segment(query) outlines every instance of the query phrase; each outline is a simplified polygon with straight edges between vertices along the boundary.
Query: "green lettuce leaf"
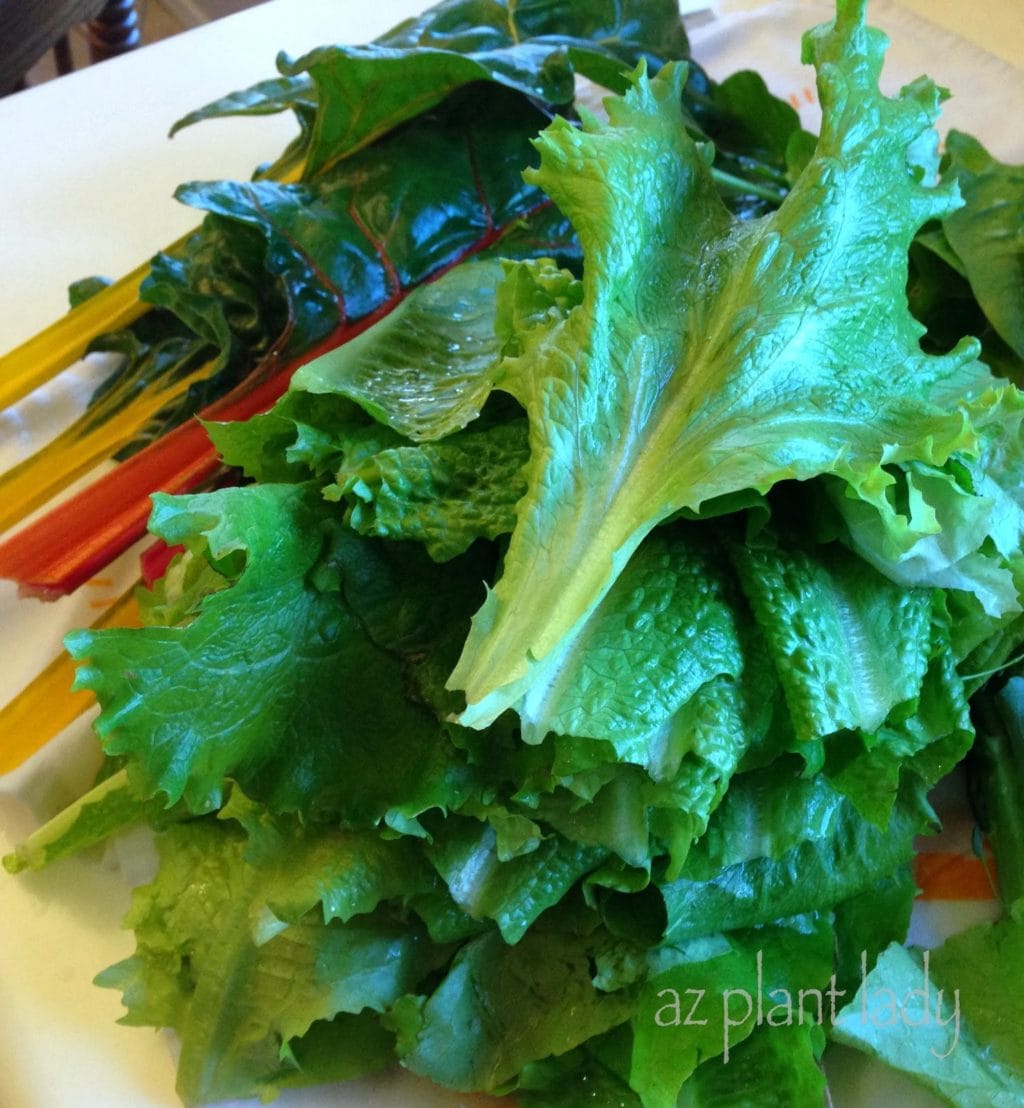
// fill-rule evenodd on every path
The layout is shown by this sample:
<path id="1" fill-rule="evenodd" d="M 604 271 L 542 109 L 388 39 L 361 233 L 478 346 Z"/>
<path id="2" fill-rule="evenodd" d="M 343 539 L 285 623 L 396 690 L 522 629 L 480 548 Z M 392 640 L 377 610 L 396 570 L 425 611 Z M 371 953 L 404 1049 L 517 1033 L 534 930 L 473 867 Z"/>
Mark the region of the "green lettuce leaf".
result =
<path id="1" fill-rule="evenodd" d="M 685 133 L 678 105 L 682 73 L 670 65 L 651 80 L 640 74 L 624 100 L 609 101 L 609 123 L 587 120 L 582 131 L 557 121 L 538 139 L 542 166 L 529 174 L 573 221 L 584 249 L 583 301 L 564 321 L 532 333 L 499 382 L 527 409 L 531 427 L 530 491 L 521 503 L 502 577 L 477 616 L 451 683 L 467 693 L 466 725 L 483 726 L 544 678 L 565 641 L 574 638 L 650 529 L 682 509 L 698 510 L 706 500 L 748 488 L 763 492 L 779 481 L 834 473 L 866 497 L 882 501 L 892 478 L 882 466 L 914 459 L 940 465 L 953 453 L 977 448 L 973 423 L 1001 400 L 971 341 L 944 357 L 924 354 L 904 295 L 907 250 L 918 226 L 955 208 L 955 191 L 925 183 L 938 161 L 928 146 L 939 94 L 924 81 L 890 101 L 876 89 L 885 42 L 862 24 L 862 4 L 841 3 L 837 21 L 806 38 L 806 55 L 817 64 L 825 124 L 817 149 L 777 213 L 739 224 L 718 200 L 703 151 Z"/>
<path id="2" fill-rule="evenodd" d="M 843 729 L 877 730 L 895 708 L 917 697 L 930 657 L 931 595 L 925 590 L 909 590 L 895 584 L 839 544 L 818 546 L 789 541 L 767 529 L 745 543 L 730 546 L 741 582 L 770 650 L 798 741 L 810 744 Z"/>
<path id="3" fill-rule="evenodd" d="M 966 1108 L 1009 1108 L 1024 1099 L 1024 1054 L 1017 1029 L 1024 1018 L 1024 1006 L 1017 987 L 1024 969 L 1024 926 L 1018 918 L 979 926 L 950 939 L 938 950 L 921 952 L 892 944 L 866 976 L 852 1002 L 840 1012 L 833 1034 L 838 1041 L 875 1055 L 953 1103 Z"/>
<path id="4" fill-rule="evenodd" d="M 446 561 L 466 551 L 477 538 L 493 539 L 510 532 L 515 524 L 515 505 L 526 490 L 520 474 L 528 459 L 527 429 L 522 419 L 483 428 L 470 429 L 439 442 L 412 447 L 394 447 L 378 452 L 358 466 L 339 470 L 336 485 L 326 487 L 325 496 L 349 503 L 348 524 L 359 534 L 420 542 L 436 561 Z"/>
<path id="5" fill-rule="evenodd" d="M 824 1036 L 814 1024 L 796 1022 L 795 1017 L 793 1022 L 774 1027 L 758 1028 L 737 1044 L 731 1053 L 728 1067 L 713 1060 L 700 1065 L 683 1087 L 678 1102 L 679 1108 L 746 1108 L 750 1103 L 750 1089 L 757 1088 L 764 1090 L 757 1095 L 763 1108 L 815 1108 L 828 1102 L 825 1076 L 819 1064 Z M 782 1021 L 786 1013 L 780 1013 L 775 1019 Z"/>
<path id="6" fill-rule="evenodd" d="M 126 769 L 112 774 L 36 830 L 10 854 L 1 859 L 7 872 L 17 873 L 27 869 L 37 870 L 107 839 L 113 835 L 144 822 L 158 824 L 164 814 L 163 803 L 142 799 L 130 780 Z"/>
<path id="7" fill-rule="evenodd" d="M 295 1080 L 297 1066 L 288 1044 L 306 1034 L 316 1021 L 329 1020 L 339 1013 L 381 1012 L 412 988 L 444 959 L 414 922 L 370 914 L 346 924 L 304 920 L 259 943 L 252 934 L 252 922 L 267 905 L 263 871 L 245 862 L 246 836 L 226 825 L 205 820 L 177 826 L 160 837 L 161 867 L 155 882 L 136 891 L 127 923 L 136 930 L 137 953 L 98 976 L 99 985 L 121 989 L 127 1010 L 123 1023 L 174 1027 L 182 1041 L 177 1088 L 187 1106 L 228 1098 L 272 1094 L 282 1078 Z M 349 1056 L 349 1073 L 380 1067 L 380 1049 L 368 1053 L 361 1067 Z"/>
<path id="8" fill-rule="evenodd" d="M 68 650 L 90 664 L 79 668 L 78 683 L 95 691 L 103 709 L 96 726 L 108 753 L 129 755 L 145 796 L 159 791 L 200 811 L 220 804 L 225 778 L 232 776 L 253 796 L 281 811 L 340 812 L 354 825 L 402 812 L 409 818 L 434 805 L 445 806 L 469 790 L 470 777 L 433 714 L 407 697 L 403 661 L 374 643 L 335 587 L 323 591 L 308 579 L 324 552 L 330 518 L 321 499 L 308 486 L 258 485 L 187 497 L 158 499 L 151 527 L 171 544 L 185 541 L 237 578 L 231 587 L 207 596 L 198 615 L 184 626 L 77 632 L 68 637 Z"/>
<path id="9" fill-rule="evenodd" d="M 734 935 L 710 937 L 653 952 L 654 970 L 641 991 L 633 1021 L 634 1040 L 630 1081 L 646 1108 L 674 1108 L 684 1082 L 703 1064 L 703 1068 L 725 1075 L 733 1063 L 732 1051 L 766 1022 L 765 1036 L 775 1028 L 797 1025 L 799 990 L 816 990 L 819 996 L 807 1006 L 808 1018 L 828 1020 L 827 986 L 832 972 L 832 934 L 825 917 L 807 917 L 787 926 L 770 927 Z M 801 1068 L 818 1071 L 812 1053 Z M 823 1012 L 817 1012 L 816 1003 L 823 1003 Z"/>
<path id="10" fill-rule="evenodd" d="M 850 803 L 819 777 L 806 781 L 788 775 L 783 766 L 752 775 L 752 781 L 734 778 L 723 802 L 713 817 L 707 835 L 691 850 L 680 877 L 659 887 L 669 916 L 664 938 L 670 942 L 758 925 L 805 912 L 826 910 L 860 893 L 906 864 L 914 853 L 914 837 L 926 831 L 932 815 L 923 798 L 921 786 L 907 783 L 886 827 L 879 829 L 859 815 Z M 755 796 L 762 787 L 775 796 L 770 818 Z M 760 837 L 750 836 L 751 826 L 762 828 Z"/>
<path id="11" fill-rule="evenodd" d="M 446 882 L 453 901 L 471 917 L 494 919 L 505 943 L 514 944 L 521 941 L 530 926 L 544 910 L 558 904 L 581 877 L 598 866 L 605 856 L 605 851 L 553 835 L 536 844 L 533 849 L 504 861 L 499 856 L 497 836 L 492 826 L 450 816 L 442 833 L 438 832 L 436 844 L 428 849 L 428 856 Z"/>
<path id="12" fill-rule="evenodd" d="M 593 986 L 587 960 L 593 941 L 553 921 L 548 928 L 533 927 L 516 946 L 507 946 L 495 931 L 466 943 L 438 988 L 426 999 L 411 996 L 395 1005 L 389 1021 L 398 1033 L 398 1055 L 407 1068 L 445 1086 L 464 1090 L 505 1091 L 528 1063 L 564 1053 L 629 1018 L 635 998 L 630 990 L 603 994 Z"/>

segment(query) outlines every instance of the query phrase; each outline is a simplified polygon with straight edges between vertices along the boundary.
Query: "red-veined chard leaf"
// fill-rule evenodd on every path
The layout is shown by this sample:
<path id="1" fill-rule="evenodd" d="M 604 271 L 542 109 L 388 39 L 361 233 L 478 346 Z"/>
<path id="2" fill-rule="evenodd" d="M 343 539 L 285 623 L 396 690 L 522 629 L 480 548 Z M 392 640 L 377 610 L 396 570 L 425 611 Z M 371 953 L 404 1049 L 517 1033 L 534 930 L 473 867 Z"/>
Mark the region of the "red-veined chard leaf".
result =
<path id="1" fill-rule="evenodd" d="M 171 133 L 201 120 L 229 115 L 265 114 L 291 109 L 297 114 L 304 134 L 287 155 L 294 163 L 299 145 L 306 159 L 305 176 L 314 175 L 437 104 L 470 82 L 494 82 L 554 106 L 568 107 L 575 98 L 575 73 L 621 91 L 625 73 L 644 57 L 655 67 L 666 60 L 688 58 L 689 48 L 675 0 L 634 0 L 613 4 L 605 0 L 574 0 L 570 2 L 446 0 L 365 45 L 324 45 L 294 60 L 283 54 L 277 59 L 281 77 L 223 97 L 177 121 Z"/>

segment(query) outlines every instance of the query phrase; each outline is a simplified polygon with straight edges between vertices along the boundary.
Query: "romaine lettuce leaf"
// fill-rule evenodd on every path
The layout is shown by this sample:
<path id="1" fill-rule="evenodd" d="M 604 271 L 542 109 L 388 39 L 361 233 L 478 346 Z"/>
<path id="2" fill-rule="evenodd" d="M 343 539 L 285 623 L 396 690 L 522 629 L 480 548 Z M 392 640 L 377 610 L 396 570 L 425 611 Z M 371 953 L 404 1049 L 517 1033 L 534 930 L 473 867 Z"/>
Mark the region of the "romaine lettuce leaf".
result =
<path id="1" fill-rule="evenodd" d="M 893 943 L 863 980 L 855 998 L 841 1011 L 833 1032 L 836 1039 L 878 1057 L 962 1108 L 1010 1108 L 1024 1099 L 1024 1061 L 1019 1030 L 1024 1013 L 1019 985 L 1024 967 L 1024 923 L 1019 919 L 1009 919 L 993 924 L 985 924 L 955 936 L 935 951 L 909 950 Z"/>

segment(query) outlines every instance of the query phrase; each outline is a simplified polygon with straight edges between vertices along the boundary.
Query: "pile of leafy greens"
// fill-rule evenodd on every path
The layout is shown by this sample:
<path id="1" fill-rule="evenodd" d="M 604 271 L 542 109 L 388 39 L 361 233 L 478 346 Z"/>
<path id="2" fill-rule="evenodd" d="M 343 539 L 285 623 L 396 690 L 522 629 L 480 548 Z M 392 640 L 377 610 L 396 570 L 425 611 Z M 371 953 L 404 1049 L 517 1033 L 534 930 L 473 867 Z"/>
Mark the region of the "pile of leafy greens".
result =
<path id="1" fill-rule="evenodd" d="M 820 1057 L 830 1035 L 889 1059 L 958 1104 L 1020 1104 L 1024 1090 L 1016 982 L 1024 969 L 1021 887 L 1021 697 L 1006 687 L 975 751 L 1010 910 L 1005 921 L 954 940 L 929 963 L 903 947 L 913 898 L 914 839 L 937 824 L 926 794 L 976 743 L 970 702 L 1024 641 L 1022 362 L 1021 174 L 956 134 L 941 165 L 933 129 L 941 94 L 924 78 L 888 99 L 877 88 L 886 39 L 864 24 L 863 2 L 839 0 L 836 21 L 807 33 L 803 56 L 816 67 L 824 124 L 816 142 L 750 72 L 714 85 L 692 64 L 674 4 L 503 4 L 450 0 L 370 47 L 325 49 L 282 67 L 284 75 L 196 114 L 295 110 L 302 132 L 280 164 L 305 166 L 301 182 L 188 185 L 182 196 L 211 214 L 184 257 L 160 262 L 150 287 L 175 343 L 219 349 L 226 368 L 269 347 L 313 349 L 345 321 L 381 314 L 378 323 L 302 367 L 275 408 L 245 423 L 209 426 L 214 443 L 246 480 L 208 493 L 156 499 L 150 530 L 183 553 L 144 599 L 145 628 L 74 632 L 66 642 L 103 709 L 96 725 L 108 759 L 98 786 L 7 858 L 8 869 L 43 866 L 142 821 L 155 827 L 161 867 L 130 910 L 138 951 L 98 979 L 123 991 L 127 1023 L 172 1027 L 180 1037 L 179 1093 L 188 1105 L 354 1076 L 395 1063 L 455 1090 L 514 1091 L 518 1105 L 820 1105 L 827 1090 Z M 601 116 L 573 103 L 576 74 L 614 90 Z M 902 1000 L 880 1015 L 866 1003 L 887 990 Z"/>

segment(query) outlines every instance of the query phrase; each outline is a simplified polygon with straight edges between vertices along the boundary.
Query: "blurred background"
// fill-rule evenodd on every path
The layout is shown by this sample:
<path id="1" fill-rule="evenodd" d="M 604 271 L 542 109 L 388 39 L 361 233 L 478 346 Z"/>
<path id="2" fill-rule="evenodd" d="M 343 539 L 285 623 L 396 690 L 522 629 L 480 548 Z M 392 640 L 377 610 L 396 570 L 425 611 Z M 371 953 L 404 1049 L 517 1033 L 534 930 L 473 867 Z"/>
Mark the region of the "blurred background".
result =
<path id="1" fill-rule="evenodd" d="M 255 6 L 263 0 L 137 0 L 123 6 L 133 9 L 142 45 L 171 37 L 181 32 Z M 73 68 L 77 69 L 89 64 L 89 47 L 86 23 L 75 23 L 71 27 L 66 38 Z M 32 65 L 24 76 L 24 85 L 29 88 L 58 76 L 58 62 L 56 53 L 51 49 Z"/>

